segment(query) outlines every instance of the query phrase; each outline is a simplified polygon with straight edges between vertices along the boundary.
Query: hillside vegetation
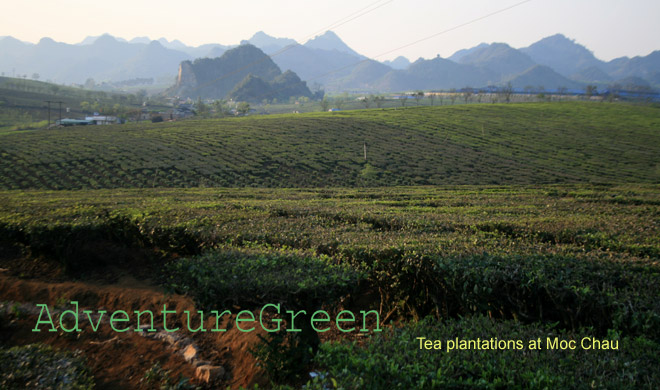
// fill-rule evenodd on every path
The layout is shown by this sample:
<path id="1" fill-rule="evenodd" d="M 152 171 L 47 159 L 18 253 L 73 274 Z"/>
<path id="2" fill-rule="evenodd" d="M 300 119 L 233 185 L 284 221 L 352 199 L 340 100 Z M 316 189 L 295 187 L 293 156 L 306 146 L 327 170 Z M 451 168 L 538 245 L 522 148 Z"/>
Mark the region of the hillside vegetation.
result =
<path id="1" fill-rule="evenodd" d="M 588 387 L 626 389 L 655 389 L 660 381 L 660 334 L 659 211 L 659 185 L 581 185 L 420 187 L 353 189 L 129 189 L 74 191 L 0 191 L 0 237 L 35 258 L 0 262 L 10 275 L 23 279 L 40 273 L 35 259 L 50 259 L 49 271 L 58 263 L 72 278 L 107 273 L 114 267 L 129 269 L 136 275 L 156 275 L 166 288 L 193 297 L 197 309 L 233 305 L 251 310 L 270 302 L 312 309 L 321 305 L 329 310 L 339 310 L 338 296 L 344 307 L 378 311 L 383 325 L 394 319 L 400 325 L 350 344 L 345 336 L 318 334 L 322 342 L 312 364 L 325 383 L 307 384 L 306 389 L 460 388 L 464 389 L 543 388 L 580 389 Z M 291 384 L 297 372 L 305 381 L 310 370 L 301 357 L 306 344 L 279 349 L 267 340 L 260 347 L 273 354 L 257 354 L 272 379 Z M 473 339 L 520 340 L 523 344 L 519 349 L 420 350 L 418 336 L 433 340 Z M 527 348 L 528 340 L 555 338 L 572 340 L 588 337 L 616 341 L 617 350 L 596 349 Z M 245 372 L 233 359 L 221 362 L 235 375 L 222 383 L 228 385 Z M 207 345 L 219 349 L 227 345 L 227 337 Z M 152 260 L 133 257 L 131 253 L 152 253 Z"/>
<path id="2" fill-rule="evenodd" d="M 100 126 L 8 133 L 0 136 L 0 189 L 85 189 L 147 187 L 297 187 L 473 184 L 522 184 L 572 182 L 659 182 L 660 110 L 656 107 L 593 103 L 540 103 L 508 105 L 472 105 L 379 110 L 188 121 L 156 124 L 138 123 L 120 126 Z M 363 157 L 366 142 L 367 162 Z"/>

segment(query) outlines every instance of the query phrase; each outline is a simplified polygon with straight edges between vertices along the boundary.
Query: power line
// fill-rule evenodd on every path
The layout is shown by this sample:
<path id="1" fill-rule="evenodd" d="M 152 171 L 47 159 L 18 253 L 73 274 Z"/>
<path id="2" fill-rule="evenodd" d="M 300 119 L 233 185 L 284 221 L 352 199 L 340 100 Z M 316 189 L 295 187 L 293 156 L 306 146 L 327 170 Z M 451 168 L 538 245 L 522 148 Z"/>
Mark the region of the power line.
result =
<path id="1" fill-rule="evenodd" d="M 464 23 L 455 26 L 412 42 L 380 54 L 373 57 L 374 59 L 400 50 L 447 33 L 469 25 L 520 6 L 534 0 L 525 0 L 480 17 L 476 18 Z M 372 60 L 368 58 L 358 62 L 342 67 L 318 76 L 308 79 L 308 81 L 318 79 L 340 71 L 360 64 Z"/>
<path id="2" fill-rule="evenodd" d="M 327 31 L 331 28 L 336 28 L 376 10 L 381 7 L 394 1 L 395 0 L 390 0 L 373 8 L 369 9 L 371 7 L 379 3 L 384 0 L 379 0 L 334 22 L 323 29 L 316 32 L 308 36 L 309 37 L 315 36 L 322 31 Z M 246 65 L 238 69 L 228 73 L 220 77 L 193 88 L 190 92 L 196 91 L 238 73 L 283 53 L 295 47 L 304 46 L 297 42 L 294 44 L 289 45 L 270 55 L 259 60 Z M 308 38 L 304 38 L 306 41 Z M 348 18 L 351 19 L 344 20 Z"/>
<path id="3" fill-rule="evenodd" d="M 377 58 L 414 45 L 458 29 L 469 25 L 520 6 L 534 0 L 525 0 L 498 10 L 455 26 L 412 42 L 407 44 L 385 52 L 378 55 L 372 58 Z M 348 68 L 350 68 L 371 60 L 370 58 L 366 58 L 355 63 L 350 64 L 331 71 L 318 76 L 313 77 L 306 80 L 309 81 L 319 79 Z"/>
<path id="4" fill-rule="evenodd" d="M 308 36 L 300 41 L 305 41 L 310 38 L 322 32 L 326 32 L 327 31 L 341 26 L 349 22 L 375 10 L 395 0 L 388 1 L 382 4 L 359 15 L 351 17 L 365 10 L 382 1 L 383 0 L 379 0 L 375 2 L 331 24 L 327 26 Z M 351 18 L 344 21 L 342 20 L 349 18 Z"/>
<path id="5" fill-rule="evenodd" d="M 391 53 L 414 45 L 424 41 L 428 40 L 455 30 L 496 15 L 517 7 L 534 0 L 525 0 L 520 2 L 499 10 L 475 19 L 469 21 L 442 31 L 420 39 L 392 50 L 382 53 L 373 58 L 377 58 Z"/>

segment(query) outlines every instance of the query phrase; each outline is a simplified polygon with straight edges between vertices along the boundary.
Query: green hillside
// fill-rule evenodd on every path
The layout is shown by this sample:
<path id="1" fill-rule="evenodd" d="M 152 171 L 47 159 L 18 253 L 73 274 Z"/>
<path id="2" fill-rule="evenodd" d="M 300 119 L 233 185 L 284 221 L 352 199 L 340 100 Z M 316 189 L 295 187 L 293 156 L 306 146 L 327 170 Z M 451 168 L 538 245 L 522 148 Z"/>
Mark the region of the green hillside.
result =
<path id="1" fill-rule="evenodd" d="M 0 134 L 0 189 L 54 189 L 223 186 L 294 187 L 425 185 L 456 184 L 520 184 L 588 182 L 660 182 L 660 109 L 652 106 L 573 102 L 497 105 L 470 105 L 288 115 L 188 121 L 155 124 L 137 123 L 119 126 L 100 126 Z M 364 158 L 365 142 L 367 147 L 367 162 Z"/>

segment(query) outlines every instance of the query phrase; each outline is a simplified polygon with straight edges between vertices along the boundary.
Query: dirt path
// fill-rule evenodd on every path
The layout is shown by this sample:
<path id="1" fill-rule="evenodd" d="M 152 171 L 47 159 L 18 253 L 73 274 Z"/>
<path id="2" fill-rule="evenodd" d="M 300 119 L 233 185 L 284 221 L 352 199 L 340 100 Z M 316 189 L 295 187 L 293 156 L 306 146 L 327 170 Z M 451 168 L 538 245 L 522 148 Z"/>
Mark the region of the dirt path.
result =
<path id="1" fill-rule="evenodd" d="M 235 329 L 220 333 L 191 333 L 186 331 L 174 332 L 171 337 L 145 337 L 134 331 L 119 333 L 112 330 L 108 323 L 102 323 L 95 332 L 88 321 L 80 321 L 81 332 L 33 332 L 41 309 L 37 304 L 47 304 L 56 323 L 60 311 L 71 309 L 70 300 L 79 302 L 79 310 L 106 310 L 110 313 L 117 310 L 129 312 L 150 310 L 155 313 L 160 312 L 164 305 L 177 312 L 168 318 L 168 327 L 183 326 L 185 320 L 184 311 L 196 312 L 193 302 L 188 297 L 165 294 L 161 288 L 125 275 L 119 277 L 117 283 L 108 285 L 74 281 L 55 282 L 33 279 L 27 280 L 12 276 L 10 270 L 0 270 L 0 301 L 12 303 L 5 304 L 5 311 L 10 313 L 11 321 L 0 328 L 0 344 L 10 346 L 41 342 L 60 348 L 82 350 L 95 377 L 99 389 L 133 389 L 150 388 L 142 382 L 145 372 L 158 362 L 164 370 L 169 370 L 171 379 L 180 377 L 195 378 L 196 365 L 207 364 L 221 366 L 227 371 L 222 379 L 210 385 L 192 381 L 207 388 L 248 386 L 258 383 L 262 386 L 268 383 L 247 348 L 258 340 L 256 333 L 242 333 Z M 184 353 L 189 345 L 194 345 L 194 358 L 186 360 Z M 209 330 L 215 323 L 215 318 L 206 318 L 205 325 Z M 155 327 L 162 331 L 162 325 L 155 317 Z"/>

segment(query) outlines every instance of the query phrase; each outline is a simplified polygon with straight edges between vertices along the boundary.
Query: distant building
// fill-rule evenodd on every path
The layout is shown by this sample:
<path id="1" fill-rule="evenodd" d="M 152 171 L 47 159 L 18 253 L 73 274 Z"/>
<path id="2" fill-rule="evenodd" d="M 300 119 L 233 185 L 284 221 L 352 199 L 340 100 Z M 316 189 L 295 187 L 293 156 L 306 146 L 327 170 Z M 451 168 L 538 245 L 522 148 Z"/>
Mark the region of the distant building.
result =
<path id="1" fill-rule="evenodd" d="M 99 115 L 92 115 L 94 116 L 89 116 L 85 117 L 85 121 L 90 121 L 94 124 L 98 125 L 117 124 L 122 123 L 122 121 L 116 117 L 115 116 Z"/>
<path id="2" fill-rule="evenodd" d="M 93 125 L 94 123 L 93 121 L 87 120 L 78 119 L 62 118 L 64 119 L 54 121 L 56 125 L 65 126 L 90 125 Z"/>
<path id="3" fill-rule="evenodd" d="M 192 104 L 180 104 L 172 110 L 172 115 L 173 119 L 182 119 L 194 116 L 195 114 Z"/>

